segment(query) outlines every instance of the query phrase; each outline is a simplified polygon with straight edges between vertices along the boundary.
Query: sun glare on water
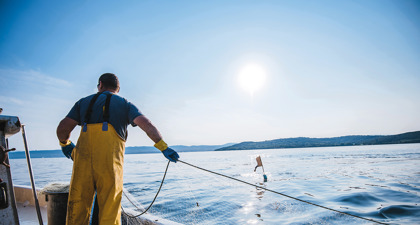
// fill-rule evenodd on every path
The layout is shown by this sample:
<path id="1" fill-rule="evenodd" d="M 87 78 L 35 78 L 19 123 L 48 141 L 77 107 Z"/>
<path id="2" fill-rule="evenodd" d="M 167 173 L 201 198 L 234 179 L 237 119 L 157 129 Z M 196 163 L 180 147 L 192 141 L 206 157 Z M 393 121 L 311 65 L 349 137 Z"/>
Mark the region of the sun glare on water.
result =
<path id="1" fill-rule="evenodd" d="M 253 96 L 255 92 L 262 88 L 265 82 L 266 78 L 266 73 L 263 67 L 257 64 L 247 64 L 239 71 L 238 78 L 239 85 L 252 96 Z"/>

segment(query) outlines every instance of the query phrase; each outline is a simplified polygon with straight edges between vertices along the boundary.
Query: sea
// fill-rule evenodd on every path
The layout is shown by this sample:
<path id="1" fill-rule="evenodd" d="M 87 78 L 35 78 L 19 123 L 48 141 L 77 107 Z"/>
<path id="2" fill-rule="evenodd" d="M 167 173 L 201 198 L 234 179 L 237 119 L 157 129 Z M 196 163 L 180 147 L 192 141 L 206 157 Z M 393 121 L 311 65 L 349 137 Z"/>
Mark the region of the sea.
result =
<path id="1" fill-rule="evenodd" d="M 183 224 L 377 224 L 373 221 L 390 224 L 420 224 L 420 144 L 399 144 L 395 145 L 379 145 L 258 150 L 224 151 L 180 152 L 180 159 L 190 165 L 181 162 L 170 163 L 161 189 L 154 203 L 147 213 Z M 124 193 L 122 203 L 124 208 L 140 211 L 149 206 L 159 189 L 168 162 L 160 152 L 156 154 L 126 154 L 124 166 Z M 31 158 L 33 172 L 37 189 L 52 183 L 69 183 L 72 169 L 72 161 L 64 157 L 48 158 Z M 26 159 L 10 159 L 14 184 L 31 186 Z M 257 156 L 261 157 L 263 167 L 257 167 Z M 264 182 L 263 174 L 267 176 L 268 181 Z M 191 165 L 206 169 L 206 172 Z"/>

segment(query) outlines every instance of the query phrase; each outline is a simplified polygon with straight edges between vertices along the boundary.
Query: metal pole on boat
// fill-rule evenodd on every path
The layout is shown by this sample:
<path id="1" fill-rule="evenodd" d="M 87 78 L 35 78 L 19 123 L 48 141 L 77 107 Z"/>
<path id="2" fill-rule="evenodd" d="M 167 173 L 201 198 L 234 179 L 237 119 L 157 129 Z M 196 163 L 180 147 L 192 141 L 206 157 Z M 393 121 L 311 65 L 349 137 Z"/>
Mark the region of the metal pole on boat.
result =
<path id="1" fill-rule="evenodd" d="M 27 161 L 28 168 L 30 176 L 31 184 L 33 192 L 35 203 L 38 219 L 40 225 L 43 225 L 42 217 L 38 200 L 35 186 L 31 164 L 29 151 L 28 148 L 24 126 L 22 123 L 22 132 L 25 150 L 26 157 Z"/>

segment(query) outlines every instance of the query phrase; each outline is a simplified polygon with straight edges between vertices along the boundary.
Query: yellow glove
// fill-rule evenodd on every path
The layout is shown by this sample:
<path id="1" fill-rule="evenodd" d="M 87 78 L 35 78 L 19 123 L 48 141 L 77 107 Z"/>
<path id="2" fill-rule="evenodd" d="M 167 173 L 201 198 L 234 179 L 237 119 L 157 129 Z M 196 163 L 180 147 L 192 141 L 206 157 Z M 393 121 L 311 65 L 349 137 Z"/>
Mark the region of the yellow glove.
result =
<path id="1" fill-rule="evenodd" d="M 158 148 L 163 154 L 166 158 L 172 162 L 176 162 L 178 160 L 179 156 L 177 153 L 177 152 L 170 148 L 168 146 L 163 140 L 161 140 L 155 144 L 154 147 Z"/>
<path id="2" fill-rule="evenodd" d="M 72 142 L 68 139 L 64 144 L 60 141 L 59 143 L 61 147 L 65 147 L 71 144 Z"/>
<path id="3" fill-rule="evenodd" d="M 154 147 L 155 147 L 161 151 L 163 151 L 167 149 L 168 147 L 168 146 L 163 140 L 162 138 L 161 140 L 154 145 Z"/>

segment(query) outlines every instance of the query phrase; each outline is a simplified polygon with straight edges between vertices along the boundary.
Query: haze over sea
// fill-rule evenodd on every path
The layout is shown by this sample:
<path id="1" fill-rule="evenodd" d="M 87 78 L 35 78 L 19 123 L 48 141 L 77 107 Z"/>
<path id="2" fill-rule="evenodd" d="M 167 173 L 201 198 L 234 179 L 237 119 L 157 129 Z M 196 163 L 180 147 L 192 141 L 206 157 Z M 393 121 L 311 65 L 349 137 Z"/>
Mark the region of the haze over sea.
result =
<path id="1" fill-rule="evenodd" d="M 420 213 L 420 144 L 403 144 L 397 145 L 358 146 L 317 148 L 257 150 L 216 152 L 184 152 L 179 154 L 183 161 L 242 180 L 285 194 L 341 211 L 387 223 L 398 224 L 419 224 Z M 313 206 L 200 170 L 181 163 L 171 163 L 162 190 L 153 206 L 149 212 L 164 218 L 186 224 L 371 224 L 373 223 Z M 125 159 L 124 184 L 127 193 L 138 204 L 146 207 L 152 200 L 159 187 L 167 161 L 159 154 L 128 154 Z M 33 158 L 32 163 L 36 184 L 39 189 L 51 182 L 69 182 L 72 164 L 71 159 L 61 158 Z M 30 185 L 28 172 L 25 159 L 11 159 L 12 172 L 14 184 L 23 185 Z M 254 172 L 256 164 L 255 157 L 261 156 L 268 182 L 263 182 L 261 166 Z M 126 200 L 123 196 L 123 206 L 127 208 L 135 208 Z"/>

